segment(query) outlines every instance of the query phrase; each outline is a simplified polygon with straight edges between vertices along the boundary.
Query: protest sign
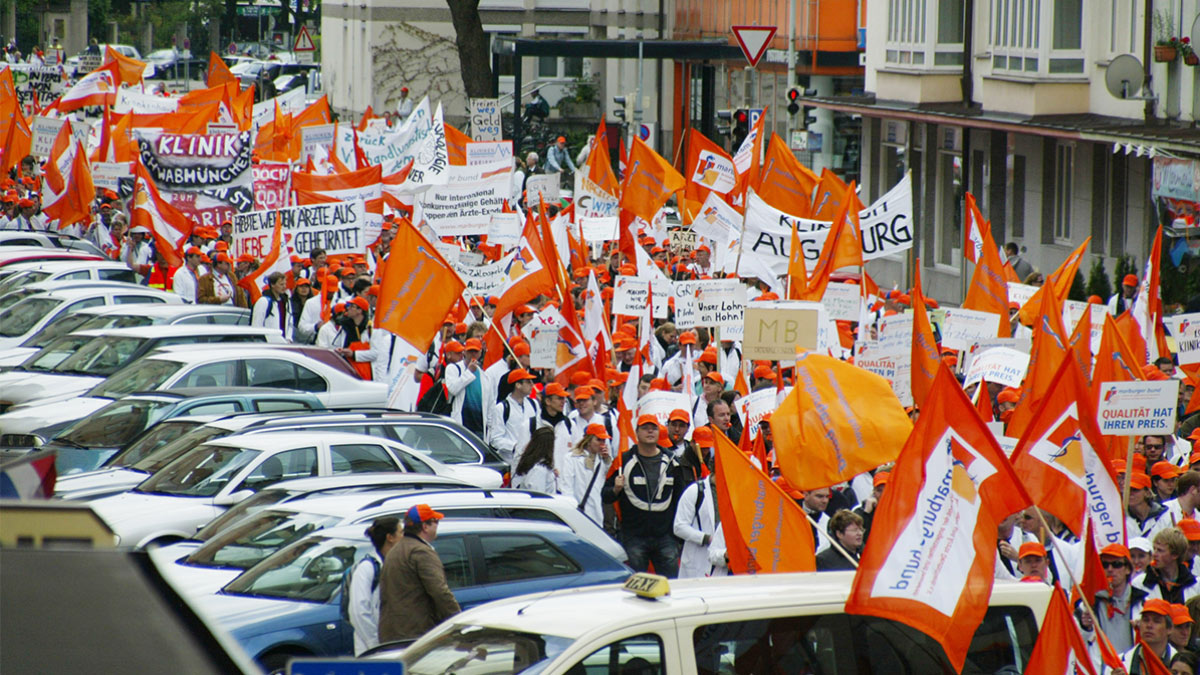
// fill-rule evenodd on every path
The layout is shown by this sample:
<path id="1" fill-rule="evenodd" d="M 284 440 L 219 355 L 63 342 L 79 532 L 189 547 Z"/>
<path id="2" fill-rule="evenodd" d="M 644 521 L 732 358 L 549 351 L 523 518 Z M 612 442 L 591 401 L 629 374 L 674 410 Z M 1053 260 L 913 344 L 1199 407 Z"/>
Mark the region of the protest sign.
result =
<path id="1" fill-rule="evenodd" d="M 1159 435 L 1169 435 L 1175 433 L 1178 391 L 1181 381 L 1172 379 L 1163 381 L 1104 382 L 1100 384 L 1097 411 L 1097 422 L 1102 434 L 1118 436 Z"/>
<path id="2" fill-rule="evenodd" d="M 112 112 L 122 114 L 132 112 L 136 114 L 159 114 L 176 112 L 178 108 L 178 99 L 160 96 L 141 92 L 131 88 L 123 87 L 118 90 L 116 100 Z"/>
<path id="3" fill-rule="evenodd" d="M 764 419 L 767 414 L 773 412 L 778 406 L 778 391 L 773 388 L 754 391 L 736 401 L 735 408 L 743 424 L 743 429 L 750 431 L 752 439 L 757 437 L 759 423 Z"/>
<path id="4" fill-rule="evenodd" d="M 1167 329 L 1175 340 L 1179 364 L 1183 365 L 1200 363 L 1200 313 L 1191 313 L 1164 317 L 1163 321 Z"/>
<path id="5" fill-rule="evenodd" d="M 487 232 L 489 246 L 500 246 L 505 249 L 517 246 L 520 242 L 522 231 L 522 225 L 519 214 L 503 212 L 492 214 Z"/>
<path id="6" fill-rule="evenodd" d="M 958 350 L 965 350 L 969 348 L 980 340 L 992 338 L 997 335 L 1001 318 L 998 314 L 960 308 L 945 308 L 944 313 L 944 320 L 941 325 L 941 343 L 943 347 Z"/>
<path id="7" fill-rule="evenodd" d="M 415 162 L 418 154 L 426 150 L 434 134 L 434 122 L 427 97 L 414 107 L 413 111 L 397 129 L 373 128 L 358 134 L 358 145 L 370 163 L 381 165 L 383 175 L 390 175 L 404 168 L 410 161 L 414 161 L 414 169 L 419 162 Z M 338 125 L 337 134 L 337 151 L 339 159 L 348 166 L 355 166 L 355 129 L 348 124 Z M 431 159 L 434 149 L 429 149 Z M 444 126 L 442 135 L 444 144 Z"/>
<path id="8" fill-rule="evenodd" d="M 252 174 L 255 210 L 263 210 L 283 208 L 287 206 L 291 172 L 289 163 L 267 162 L 261 162 L 252 166 Z"/>
<path id="9" fill-rule="evenodd" d="M 586 242 L 599 242 L 610 241 L 618 239 L 619 218 L 613 217 L 580 217 L 579 222 Z"/>
<path id="10" fill-rule="evenodd" d="M 504 202 L 509 196 L 510 184 L 509 175 L 502 174 L 472 182 L 433 186 L 420 197 L 422 212 L 425 221 L 438 236 L 487 235 L 493 215 L 501 214 Z"/>
<path id="11" fill-rule="evenodd" d="M 612 312 L 617 315 L 634 316 L 642 316 L 646 310 L 651 284 L 651 280 L 630 276 L 617 276 L 614 286 Z M 668 301 L 672 292 L 671 284 L 667 282 L 653 286 L 653 318 L 665 319 L 668 315 Z"/>
<path id="12" fill-rule="evenodd" d="M 827 287 L 825 294 L 822 299 L 822 303 L 826 308 L 832 320 L 858 321 L 860 316 L 861 293 L 862 289 L 859 285 L 853 284 L 830 282 Z"/>
<path id="13" fill-rule="evenodd" d="M 886 350 L 880 348 L 878 341 L 863 341 L 856 344 L 857 352 L 855 356 L 854 365 L 879 375 L 889 381 L 893 392 L 904 406 L 912 406 L 911 383 L 911 353 L 894 349 Z"/>
<path id="14" fill-rule="evenodd" d="M 484 264 L 484 256 L 478 252 L 472 251 L 462 251 L 459 256 L 459 262 L 464 265 L 471 266 L 478 266 Z"/>
<path id="15" fill-rule="evenodd" d="M 818 349 L 818 330 L 825 310 L 819 303 L 795 301 L 747 302 L 744 313 L 743 355 L 748 360 L 782 360 L 795 359 L 797 347 L 808 350 Z"/>
<path id="16" fill-rule="evenodd" d="M 690 251 L 696 248 L 698 236 L 696 232 L 684 229 L 676 229 L 670 231 L 670 247 Z"/>
<path id="17" fill-rule="evenodd" d="M 334 123 L 313 125 L 301 127 L 300 131 L 301 141 L 301 152 L 300 159 L 303 163 L 310 157 L 318 156 L 317 148 L 323 148 L 327 153 L 331 149 L 338 132 L 338 125 Z"/>
<path id="18" fill-rule="evenodd" d="M 439 240 L 434 242 L 435 248 L 450 265 L 458 265 L 462 249 L 457 243 L 451 242 L 444 242 Z"/>
<path id="19" fill-rule="evenodd" d="M 469 103 L 471 138 L 476 141 L 499 141 L 502 136 L 502 119 L 499 99 L 493 98 L 470 98 Z"/>
<path id="20" fill-rule="evenodd" d="M 1017 350 L 1005 347 L 993 347 L 973 354 L 967 370 L 964 387 L 984 380 L 1008 387 L 1020 387 L 1029 365 L 1030 355 Z"/>
<path id="21" fill-rule="evenodd" d="M 329 255 L 364 254 L 366 243 L 363 234 L 366 219 L 364 202 L 356 201 L 340 202 L 258 211 L 233 215 L 233 257 L 249 254 L 261 259 L 269 253 L 277 212 L 281 219 L 286 250 L 280 250 L 283 256 L 297 255 L 308 258 L 314 248 L 323 248 Z"/>
<path id="22" fill-rule="evenodd" d="M 737 279 L 716 279 L 696 281 L 699 292 L 697 299 L 700 325 L 712 326 L 721 330 L 722 339 L 739 339 L 744 326 L 744 311 L 747 305 L 747 288 Z"/>
<path id="23" fill-rule="evenodd" d="M 1072 332 L 1085 311 L 1090 311 L 1090 325 L 1091 329 L 1090 344 L 1093 354 L 1099 349 L 1103 333 L 1104 318 L 1107 313 L 1107 306 L 1103 304 L 1088 303 L 1070 300 L 1064 301 L 1064 323 L 1068 332 Z"/>
<path id="24" fill-rule="evenodd" d="M 63 79 L 62 68 L 55 66 L 36 66 L 24 64 L 7 64 L 13 80 L 18 102 L 27 118 L 36 114 L 35 103 L 44 107 L 67 91 L 67 80 Z M 95 68 L 80 71 L 87 72 Z"/>
<path id="25" fill-rule="evenodd" d="M 911 350 L 913 327 L 913 315 L 909 313 L 886 316 L 881 318 L 878 325 L 878 345 L 881 350 L 892 352 L 901 352 L 905 350 Z"/>
<path id="26" fill-rule="evenodd" d="M 531 174 L 526 181 L 526 202 L 532 207 L 537 205 L 540 193 L 542 200 L 549 204 L 558 203 L 560 196 L 560 174 L 557 172 L 548 174 Z"/>
<path id="27" fill-rule="evenodd" d="M 558 331 L 551 329 L 537 329 L 530 341 L 530 367 L 535 368 L 555 368 L 557 363 L 557 353 Z"/>
<path id="28" fill-rule="evenodd" d="M 91 165 L 93 185 L 98 189 L 107 189 L 115 191 L 119 190 L 119 179 L 124 178 L 131 178 L 132 172 L 130 162 L 93 162 Z"/>
<path id="29" fill-rule="evenodd" d="M 507 279 L 506 272 L 517 251 L 513 251 L 503 256 L 499 261 L 482 265 L 467 265 L 460 255 L 459 261 L 454 266 L 460 277 L 467 285 L 467 293 L 484 297 L 497 294 L 503 290 Z"/>
<path id="30" fill-rule="evenodd" d="M 1038 289 L 1038 287 L 1008 281 L 1007 285 L 1009 302 L 1018 304 L 1023 306 L 1033 295 Z"/>
<path id="31" fill-rule="evenodd" d="M 603 190 L 579 171 L 576 175 L 579 187 L 574 200 L 576 218 L 617 218 L 619 203 L 617 199 Z"/>
<path id="32" fill-rule="evenodd" d="M 67 123 L 66 118 L 52 118 L 39 115 L 34 115 L 31 125 L 32 139 L 30 153 L 37 157 L 48 158 L 52 150 L 53 144 L 63 124 Z"/>
<path id="33" fill-rule="evenodd" d="M 678 392 L 662 391 L 650 391 L 639 399 L 637 407 L 637 416 L 639 417 L 644 414 L 654 415 L 663 426 L 667 425 L 670 413 L 676 409 L 690 410 L 690 406 L 686 395 Z"/>
<path id="34" fill-rule="evenodd" d="M 479 141 L 466 143 L 466 166 L 474 166 L 503 165 L 511 170 L 513 166 L 513 150 L 511 141 L 494 140 L 496 141 Z"/>
<path id="35" fill-rule="evenodd" d="M 260 127 L 275 120 L 276 109 L 280 114 L 299 113 L 304 109 L 306 91 L 303 86 L 270 99 L 253 104 L 252 115 L 253 123 Z"/>
<path id="36" fill-rule="evenodd" d="M 140 159 L 164 198 L 198 224 L 216 226 L 240 213 L 251 211 L 254 207 L 251 165 L 254 146 L 252 133 L 248 131 L 234 134 L 173 134 L 154 129 L 134 129 Z"/>

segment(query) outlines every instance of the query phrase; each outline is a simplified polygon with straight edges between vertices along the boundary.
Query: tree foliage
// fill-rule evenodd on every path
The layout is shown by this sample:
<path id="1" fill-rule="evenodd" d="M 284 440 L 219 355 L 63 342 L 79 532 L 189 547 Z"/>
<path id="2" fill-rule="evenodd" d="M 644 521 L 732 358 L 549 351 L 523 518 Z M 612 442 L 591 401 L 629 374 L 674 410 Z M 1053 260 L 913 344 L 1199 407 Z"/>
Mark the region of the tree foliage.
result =
<path id="1" fill-rule="evenodd" d="M 1087 294 L 1099 296 L 1103 301 L 1107 301 L 1113 293 L 1111 281 L 1108 275 L 1102 259 L 1097 258 L 1093 263 L 1089 271 L 1086 289 Z"/>

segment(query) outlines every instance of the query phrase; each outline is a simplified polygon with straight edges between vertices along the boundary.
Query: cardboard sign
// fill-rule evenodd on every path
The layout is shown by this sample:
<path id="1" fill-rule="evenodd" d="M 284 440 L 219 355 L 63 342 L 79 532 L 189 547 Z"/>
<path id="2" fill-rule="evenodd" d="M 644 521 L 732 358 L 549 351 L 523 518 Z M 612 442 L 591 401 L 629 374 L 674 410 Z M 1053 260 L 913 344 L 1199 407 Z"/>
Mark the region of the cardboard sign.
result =
<path id="1" fill-rule="evenodd" d="M 518 213 L 493 213 L 486 233 L 489 245 L 498 245 L 504 248 L 516 247 L 519 243 L 522 231 L 522 224 Z"/>
<path id="2" fill-rule="evenodd" d="M 967 370 L 964 387 L 984 380 L 1010 387 L 1020 387 L 1029 365 L 1030 355 L 1011 348 L 1001 347 L 994 347 L 974 354 Z"/>
<path id="3" fill-rule="evenodd" d="M 998 314 L 960 308 L 945 308 L 944 313 L 944 320 L 941 326 L 942 346 L 957 350 L 966 350 L 980 340 L 991 338 L 997 336 L 1001 318 Z"/>
<path id="4" fill-rule="evenodd" d="M 468 265 L 461 254 L 454 266 L 459 275 L 467 285 L 466 293 L 483 297 L 497 294 L 502 291 L 506 283 L 506 272 L 516 252 L 514 251 L 502 257 L 499 261 L 483 265 Z"/>
<path id="5" fill-rule="evenodd" d="M 638 317 L 643 315 L 649 301 L 648 297 L 651 284 L 650 280 L 629 276 L 618 276 L 614 286 L 612 312 L 617 315 L 632 316 Z M 653 286 L 653 318 L 666 318 L 668 314 L 668 301 L 672 292 L 672 285 L 668 282 Z"/>
<path id="6" fill-rule="evenodd" d="M 697 244 L 698 236 L 696 232 L 689 230 L 670 230 L 670 247 L 690 251 L 696 248 Z"/>
<path id="7" fill-rule="evenodd" d="M 613 215 L 612 217 L 580 217 L 579 222 L 586 242 L 601 242 L 617 240 L 618 236 L 619 219 Z"/>
<path id="8" fill-rule="evenodd" d="M 797 301 L 747 302 L 744 315 L 743 356 L 750 360 L 786 360 L 795 359 L 797 347 L 808 350 L 818 349 L 818 333 L 824 310 L 819 303 Z"/>
<path id="9" fill-rule="evenodd" d="M 853 284 L 830 282 L 827 287 L 825 294 L 822 299 L 822 303 L 826 308 L 832 320 L 858 321 L 860 317 L 861 294 L 862 290 L 859 285 Z"/>
<path id="10" fill-rule="evenodd" d="M 747 288 L 737 279 L 716 279 L 696 281 L 699 291 L 697 302 L 700 325 L 713 326 L 721 330 L 722 339 L 739 340 L 745 324 L 744 311 L 747 305 Z"/>
<path id="11" fill-rule="evenodd" d="M 560 174 L 556 172 L 551 174 L 534 174 L 529 176 L 526 182 L 526 202 L 532 208 L 538 204 L 539 194 L 542 200 L 548 204 L 560 202 Z"/>
<path id="12" fill-rule="evenodd" d="M 879 349 L 890 352 L 903 352 L 911 349 L 913 330 L 913 315 L 909 313 L 886 316 L 880 319 L 878 327 L 878 335 Z"/>
<path id="13" fill-rule="evenodd" d="M 677 409 L 690 410 L 690 406 L 686 395 L 682 393 L 665 391 L 650 391 L 640 398 L 637 405 L 637 417 L 647 413 L 653 415 L 665 426 L 672 411 Z"/>
<path id="14" fill-rule="evenodd" d="M 551 369 L 556 367 L 558 335 L 557 330 L 541 329 L 534 333 L 530 342 L 530 366 L 534 368 L 547 368 Z"/>
<path id="15" fill-rule="evenodd" d="M 289 163 L 277 162 L 260 162 L 252 166 L 252 175 L 254 194 L 255 210 L 265 210 L 281 208 L 287 206 L 291 172 Z"/>
<path id="16" fill-rule="evenodd" d="M 282 223 L 284 239 L 282 256 L 298 255 L 307 258 L 315 248 L 325 249 L 329 255 L 363 254 L 367 243 L 363 235 L 366 218 L 364 203 L 360 200 L 320 204 L 234 214 L 232 218 L 233 230 L 232 257 L 249 254 L 261 259 L 268 254 L 278 213 Z"/>
<path id="17" fill-rule="evenodd" d="M 574 196 L 575 214 L 577 218 L 591 217 L 596 218 L 617 218 L 619 214 L 619 203 L 617 199 L 604 191 L 592 181 L 582 175 L 584 171 L 577 171 L 576 176 L 576 183 L 578 187 Z"/>
<path id="18" fill-rule="evenodd" d="M 1097 411 L 1097 422 L 1102 434 L 1115 436 L 1168 435 L 1175 432 L 1178 392 L 1181 381 L 1175 380 L 1155 381 L 1106 382 L 1100 384 L 1100 395 Z"/>
<path id="19" fill-rule="evenodd" d="M 117 192 L 120 179 L 124 178 L 129 179 L 132 175 L 131 164 L 127 162 L 93 162 L 91 165 L 93 185 L 98 189 L 109 189 Z"/>
<path id="20" fill-rule="evenodd" d="M 470 98 L 469 103 L 471 136 L 474 141 L 499 141 L 502 137 L 502 117 L 499 99 L 493 98 Z"/>
<path id="21" fill-rule="evenodd" d="M 1200 312 L 1180 315 L 1168 316 L 1163 318 L 1164 324 L 1176 342 L 1178 360 L 1181 365 L 1200 363 Z"/>

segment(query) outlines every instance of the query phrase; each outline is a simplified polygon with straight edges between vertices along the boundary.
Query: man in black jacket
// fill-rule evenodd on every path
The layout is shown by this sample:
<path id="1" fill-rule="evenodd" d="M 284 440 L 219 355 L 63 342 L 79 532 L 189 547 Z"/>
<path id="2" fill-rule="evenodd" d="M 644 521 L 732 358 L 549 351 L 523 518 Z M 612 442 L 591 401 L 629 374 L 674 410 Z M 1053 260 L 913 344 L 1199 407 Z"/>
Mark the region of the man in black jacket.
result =
<path id="1" fill-rule="evenodd" d="M 857 562 L 863 543 L 864 535 L 863 520 L 859 515 L 847 510 L 839 510 L 830 520 L 828 528 L 829 532 L 840 546 Z M 816 570 L 822 571 L 853 570 L 857 568 L 836 546 L 830 546 L 816 555 Z"/>
<path id="2" fill-rule="evenodd" d="M 666 430 L 653 415 L 642 415 L 637 419 L 636 447 L 622 455 L 620 469 L 607 479 L 602 491 L 602 498 L 607 503 L 618 502 L 621 515 L 620 531 L 622 544 L 627 553 L 629 566 L 636 571 L 646 571 L 652 561 L 656 573 L 675 579 L 678 572 L 680 543 L 673 533 L 674 516 L 679 499 L 688 482 L 675 458 L 659 449 L 659 439 L 666 436 Z"/>

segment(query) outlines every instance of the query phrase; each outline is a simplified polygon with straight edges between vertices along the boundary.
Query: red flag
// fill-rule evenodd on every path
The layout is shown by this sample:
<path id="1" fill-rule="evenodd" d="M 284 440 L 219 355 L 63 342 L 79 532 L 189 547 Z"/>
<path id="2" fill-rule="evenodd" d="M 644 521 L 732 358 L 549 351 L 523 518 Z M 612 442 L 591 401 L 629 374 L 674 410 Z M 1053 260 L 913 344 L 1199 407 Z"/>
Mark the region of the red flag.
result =
<path id="1" fill-rule="evenodd" d="M 941 643 L 954 669 L 961 670 L 974 634 L 987 611 L 994 580 L 997 526 L 1003 520 L 1031 503 L 1001 448 L 976 414 L 951 372 L 941 364 L 921 414 L 893 469 L 888 487 L 876 508 L 873 524 L 845 609 L 848 614 L 870 615 L 895 620 L 921 631 Z"/>
<path id="2" fill-rule="evenodd" d="M 920 262 L 918 257 L 915 267 L 916 271 L 915 285 L 912 294 L 914 320 L 911 350 L 911 386 L 914 404 L 922 410 L 931 389 L 941 361 L 931 323 L 928 317 L 920 279 Z"/>
<path id="3" fill-rule="evenodd" d="M 1062 589 L 1056 586 L 1053 592 L 1038 634 L 1037 641 L 1024 672 L 1032 673 L 1074 675 L 1096 675 L 1087 647 L 1075 622 L 1070 606 Z"/>

